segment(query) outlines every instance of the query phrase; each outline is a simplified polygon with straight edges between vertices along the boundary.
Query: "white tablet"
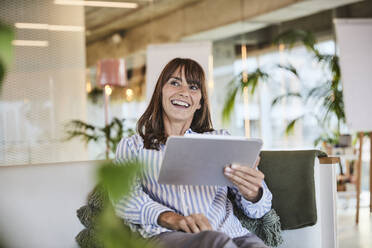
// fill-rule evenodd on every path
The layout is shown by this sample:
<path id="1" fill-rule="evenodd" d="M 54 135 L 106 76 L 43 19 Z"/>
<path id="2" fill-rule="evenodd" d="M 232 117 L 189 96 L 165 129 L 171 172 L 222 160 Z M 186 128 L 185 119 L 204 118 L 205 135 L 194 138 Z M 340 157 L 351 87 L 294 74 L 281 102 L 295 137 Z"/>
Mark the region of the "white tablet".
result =
<path id="1" fill-rule="evenodd" d="M 222 135 L 193 134 L 185 136 L 172 136 L 167 139 L 165 153 L 163 157 L 162 165 L 159 176 L 158 181 L 161 184 L 186 185 L 205 185 L 232 186 L 233 184 L 224 176 L 223 171 L 224 167 L 233 163 L 253 166 L 257 160 L 262 144 L 262 140 L 242 137 L 238 137 Z"/>

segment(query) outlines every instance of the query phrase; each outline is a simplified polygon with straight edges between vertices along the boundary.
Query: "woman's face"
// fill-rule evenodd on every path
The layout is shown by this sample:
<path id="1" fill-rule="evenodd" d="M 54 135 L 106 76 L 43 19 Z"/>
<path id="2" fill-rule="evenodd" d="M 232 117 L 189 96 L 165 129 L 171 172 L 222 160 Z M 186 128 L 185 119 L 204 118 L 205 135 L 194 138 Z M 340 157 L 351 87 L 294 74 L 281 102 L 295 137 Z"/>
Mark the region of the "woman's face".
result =
<path id="1" fill-rule="evenodd" d="M 184 70 L 180 72 L 180 68 L 174 72 L 170 78 L 164 85 L 162 91 L 162 104 L 164 112 L 165 117 L 171 122 L 189 122 L 191 126 L 191 124 L 195 111 L 201 108 L 200 100 L 202 95 L 201 90 L 197 84 L 188 84 L 185 77 Z"/>

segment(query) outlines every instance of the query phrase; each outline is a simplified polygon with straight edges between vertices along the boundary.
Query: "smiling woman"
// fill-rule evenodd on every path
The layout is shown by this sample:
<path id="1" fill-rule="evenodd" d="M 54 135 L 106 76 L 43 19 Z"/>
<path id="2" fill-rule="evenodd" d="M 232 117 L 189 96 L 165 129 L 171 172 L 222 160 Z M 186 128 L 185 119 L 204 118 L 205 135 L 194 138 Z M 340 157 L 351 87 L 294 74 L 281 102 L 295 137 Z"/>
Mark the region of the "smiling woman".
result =
<path id="1" fill-rule="evenodd" d="M 187 248 L 200 247 L 245 247 L 268 248 L 259 238 L 247 230 L 233 213 L 232 203 L 227 197 L 228 187 L 222 186 L 167 185 L 157 183 L 168 136 L 182 136 L 186 134 L 202 133 L 212 135 L 229 135 L 226 130 L 213 130 L 211 121 L 203 69 L 196 61 L 189 59 L 175 58 L 166 65 L 158 79 L 149 105 L 137 124 L 137 134 L 127 138 L 123 138 L 117 148 L 116 157 L 118 162 L 130 161 L 134 159 L 142 163 L 144 167 L 144 177 L 138 180 L 131 194 L 120 200 L 116 206 L 116 214 L 145 238 L 153 237 L 155 241 L 159 241 L 163 247 L 183 247 Z M 270 210 L 272 196 L 263 179 L 265 175 L 256 168 L 257 164 L 253 167 L 249 166 L 235 165 L 225 168 L 224 175 L 235 185 L 230 188 L 236 203 L 249 218 L 260 218 Z"/>

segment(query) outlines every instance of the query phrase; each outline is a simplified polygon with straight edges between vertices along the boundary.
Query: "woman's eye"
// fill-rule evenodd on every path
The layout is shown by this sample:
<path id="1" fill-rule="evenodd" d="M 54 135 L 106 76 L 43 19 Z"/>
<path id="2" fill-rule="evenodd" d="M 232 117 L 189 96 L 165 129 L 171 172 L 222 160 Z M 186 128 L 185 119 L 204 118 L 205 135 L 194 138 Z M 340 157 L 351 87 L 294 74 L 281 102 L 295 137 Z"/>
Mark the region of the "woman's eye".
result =
<path id="1" fill-rule="evenodd" d="M 175 81 L 171 81 L 170 84 L 174 86 L 178 86 L 181 84 L 179 82 Z"/>
<path id="2" fill-rule="evenodd" d="M 196 85 L 191 85 L 188 87 L 192 90 L 197 90 L 200 88 Z"/>

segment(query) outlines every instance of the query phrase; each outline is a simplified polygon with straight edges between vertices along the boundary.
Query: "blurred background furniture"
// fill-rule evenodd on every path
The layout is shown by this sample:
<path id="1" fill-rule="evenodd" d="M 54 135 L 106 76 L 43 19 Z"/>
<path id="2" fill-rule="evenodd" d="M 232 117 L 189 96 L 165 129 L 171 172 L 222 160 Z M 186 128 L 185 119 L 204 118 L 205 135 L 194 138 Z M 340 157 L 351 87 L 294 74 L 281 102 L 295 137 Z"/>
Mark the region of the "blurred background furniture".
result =
<path id="1" fill-rule="evenodd" d="M 370 51 L 372 47 L 372 36 L 370 35 L 372 31 L 372 18 L 338 18 L 334 20 L 340 58 L 340 67 L 342 75 L 345 113 L 348 128 L 354 132 L 358 132 L 359 140 L 359 156 L 357 166 L 357 183 L 356 187 L 357 195 L 356 223 L 359 223 L 359 214 L 360 200 L 361 182 L 363 139 L 365 133 L 369 133 L 370 138 L 372 138 L 372 115 L 365 113 L 362 110 L 372 105 L 372 100 L 369 93 L 372 89 L 370 68 L 367 64 L 370 59 L 370 55 L 364 51 Z M 371 202 L 372 198 L 371 189 L 371 171 L 372 163 L 370 158 L 370 212 L 372 211 Z M 371 150 L 372 157 L 372 147 Z"/>
<path id="2" fill-rule="evenodd" d="M 359 142 L 359 150 L 358 159 L 356 165 L 356 203 L 357 201 L 356 210 L 356 217 L 355 219 L 357 225 L 359 222 L 360 199 L 361 188 L 362 168 L 362 161 L 363 155 L 362 157 L 363 151 L 362 153 L 363 147 L 363 143 L 364 133 L 360 132 L 358 136 Z M 372 132 L 369 133 L 370 147 L 370 163 L 369 174 L 369 178 L 370 204 L 369 202 L 370 209 L 370 213 L 372 213 L 372 193 L 371 195 L 372 189 Z"/>

